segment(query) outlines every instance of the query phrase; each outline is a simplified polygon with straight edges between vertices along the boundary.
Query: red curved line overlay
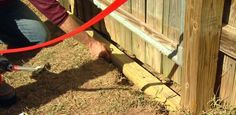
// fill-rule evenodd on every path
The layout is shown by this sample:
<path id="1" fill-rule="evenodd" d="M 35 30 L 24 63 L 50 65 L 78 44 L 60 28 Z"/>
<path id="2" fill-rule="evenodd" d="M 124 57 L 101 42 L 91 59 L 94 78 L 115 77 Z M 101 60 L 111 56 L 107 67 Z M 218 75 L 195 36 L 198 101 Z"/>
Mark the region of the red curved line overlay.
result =
<path id="1" fill-rule="evenodd" d="M 81 26 L 70 32 L 66 34 L 49 41 L 44 43 L 31 46 L 20 48 L 11 49 L 5 50 L 0 50 L 0 54 L 5 54 L 21 52 L 28 51 L 40 48 L 45 47 L 58 42 L 63 41 L 63 40 L 71 37 L 85 30 L 91 26 L 95 24 L 101 20 L 106 16 L 108 15 L 119 7 L 127 1 L 128 0 L 115 0 L 112 4 L 103 11 L 101 12 L 90 20 Z"/>

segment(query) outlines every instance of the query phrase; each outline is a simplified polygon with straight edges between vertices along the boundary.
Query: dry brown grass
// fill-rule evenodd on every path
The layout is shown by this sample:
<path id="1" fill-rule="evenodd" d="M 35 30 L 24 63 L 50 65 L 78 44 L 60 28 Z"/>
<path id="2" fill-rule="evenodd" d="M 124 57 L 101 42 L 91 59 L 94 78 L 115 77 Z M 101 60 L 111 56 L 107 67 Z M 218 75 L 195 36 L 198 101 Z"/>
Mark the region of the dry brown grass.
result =
<path id="1" fill-rule="evenodd" d="M 222 100 L 215 97 L 209 102 L 209 104 L 211 108 L 207 111 L 203 112 L 204 115 L 235 115 L 236 113 L 236 108 L 231 106 L 227 104 L 224 104 Z"/>
<path id="2" fill-rule="evenodd" d="M 0 109 L 0 114 L 17 114 L 24 112 L 31 114 L 121 114 L 132 113 L 143 114 L 147 113 L 149 114 L 166 113 L 164 107 L 157 102 L 153 101 L 133 87 L 125 85 L 118 85 L 118 81 L 122 76 L 113 65 L 102 60 L 91 60 L 86 48 L 77 41 L 78 40 L 70 39 L 51 47 L 45 48 L 37 53 L 37 55 L 27 62 L 26 58 L 19 61 L 14 55 L 13 61 L 20 63 L 25 63 L 24 65 L 35 66 L 43 64 L 50 63 L 51 69 L 42 73 L 38 76 L 32 77 L 31 73 L 27 72 L 13 72 L 5 74 L 6 81 L 15 87 L 19 98 L 17 104 L 7 109 Z M 17 57 L 23 57 L 19 53 Z"/>
<path id="3" fill-rule="evenodd" d="M 48 63 L 51 65 L 51 69 L 43 72 L 37 76 L 32 76 L 32 73 L 28 72 L 13 72 L 5 74 L 5 78 L 8 83 L 15 87 L 18 96 L 18 100 L 16 104 L 9 108 L 0 108 L 0 115 L 9 114 L 18 114 L 24 112 L 31 114 L 71 114 L 136 114 L 146 114 L 150 115 L 155 114 L 166 114 L 168 113 L 162 105 L 146 96 L 137 90 L 134 86 L 128 85 L 121 85 L 119 82 L 122 76 L 113 65 L 101 59 L 99 60 L 91 60 L 87 49 L 75 39 L 69 39 L 58 44 L 35 52 L 21 53 L 8 56 L 11 61 L 15 63 L 31 66 L 36 66 Z M 43 16 L 35 10 L 40 17 Z M 0 47 L 4 49 L 4 46 Z"/>

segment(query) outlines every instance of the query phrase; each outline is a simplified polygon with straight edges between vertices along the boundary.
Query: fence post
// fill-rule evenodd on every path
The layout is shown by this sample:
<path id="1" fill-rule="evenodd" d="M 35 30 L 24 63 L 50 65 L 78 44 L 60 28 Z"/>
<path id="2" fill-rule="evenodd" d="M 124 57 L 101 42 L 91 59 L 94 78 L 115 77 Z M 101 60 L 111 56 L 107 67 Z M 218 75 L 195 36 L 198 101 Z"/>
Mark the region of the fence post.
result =
<path id="1" fill-rule="evenodd" d="M 182 86 L 182 105 L 183 109 L 187 109 L 193 114 L 198 114 L 202 111 L 208 108 L 208 103 L 212 98 L 214 94 L 214 87 L 216 75 L 218 55 L 220 39 L 222 22 L 223 8 L 224 4 L 224 0 L 187 0 L 186 5 L 185 17 L 184 44 L 184 58 Z"/>

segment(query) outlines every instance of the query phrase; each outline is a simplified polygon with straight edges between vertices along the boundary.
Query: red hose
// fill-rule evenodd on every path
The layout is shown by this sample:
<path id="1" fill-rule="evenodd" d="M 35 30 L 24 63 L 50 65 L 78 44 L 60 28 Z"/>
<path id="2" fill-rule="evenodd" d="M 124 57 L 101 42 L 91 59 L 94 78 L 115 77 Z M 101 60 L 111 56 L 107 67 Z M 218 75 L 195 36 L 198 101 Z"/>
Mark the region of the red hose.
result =
<path id="1" fill-rule="evenodd" d="M 33 50 L 40 48 L 42 48 L 53 44 L 58 42 L 63 41 L 63 40 L 73 36 L 85 30 L 91 26 L 95 24 L 101 20 L 106 16 L 115 10 L 120 6 L 126 2 L 128 0 L 115 0 L 112 4 L 103 11 L 101 12 L 90 20 L 81 26 L 70 32 L 66 34 L 54 39 L 44 43 L 31 46 L 20 48 L 10 49 L 4 50 L 0 50 L 0 54 L 5 54 L 21 52 Z"/>

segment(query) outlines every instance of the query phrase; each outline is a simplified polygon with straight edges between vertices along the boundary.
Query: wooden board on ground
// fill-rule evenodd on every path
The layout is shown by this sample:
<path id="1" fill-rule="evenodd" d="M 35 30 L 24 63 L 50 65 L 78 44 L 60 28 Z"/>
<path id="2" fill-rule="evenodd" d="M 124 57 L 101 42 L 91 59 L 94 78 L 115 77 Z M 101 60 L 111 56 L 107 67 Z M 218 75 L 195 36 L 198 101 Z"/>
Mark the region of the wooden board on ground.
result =
<path id="1" fill-rule="evenodd" d="M 139 88 L 147 94 L 152 96 L 153 97 L 157 100 L 164 103 L 170 111 L 178 111 L 180 108 L 179 103 L 180 105 L 180 96 L 178 95 L 172 90 L 165 85 L 159 80 L 150 73 L 146 71 L 143 67 L 138 64 L 117 48 L 113 45 L 111 44 L 107 41 L 101 36 L 95 33 L 94 36 L 95 36 L 109 45 L 112 50 L 112 59 L 115 64 L 120 68 L 125 76 L 130 80 Z"/>

